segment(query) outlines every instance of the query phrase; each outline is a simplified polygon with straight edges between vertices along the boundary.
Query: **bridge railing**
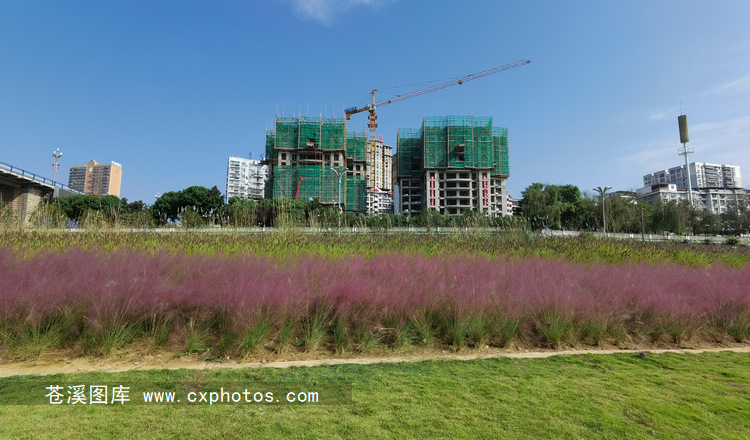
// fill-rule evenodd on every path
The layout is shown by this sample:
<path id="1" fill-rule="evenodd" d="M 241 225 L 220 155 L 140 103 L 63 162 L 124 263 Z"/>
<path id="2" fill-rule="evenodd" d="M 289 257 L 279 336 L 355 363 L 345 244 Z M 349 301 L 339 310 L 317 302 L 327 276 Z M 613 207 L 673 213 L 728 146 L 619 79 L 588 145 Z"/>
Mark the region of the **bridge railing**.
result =
<path id="1" fill-rule="evenodd" d="M 0 161 L 0 170 L 4 170 L 16 175 L 50 186 L 59 188 L 78 194 L 83 194 L 82 192 L 71 188 L 61 183 L 22 169 Z"/>

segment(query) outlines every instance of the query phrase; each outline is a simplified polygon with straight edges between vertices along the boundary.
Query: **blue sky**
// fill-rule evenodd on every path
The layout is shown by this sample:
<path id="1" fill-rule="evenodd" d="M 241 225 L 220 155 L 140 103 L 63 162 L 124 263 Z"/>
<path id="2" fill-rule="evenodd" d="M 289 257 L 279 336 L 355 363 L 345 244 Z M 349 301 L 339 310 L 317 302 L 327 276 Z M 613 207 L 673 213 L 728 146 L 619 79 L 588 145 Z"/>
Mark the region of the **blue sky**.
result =
<path id="1" fill-rule="evenodd" d="M 683 111 L 688 117 L 693 161 L 741 165 L 750 180 L 750 2 L 725 0 L 717 2 L 683 0 L 573 1 L 277 0 L 60 1 L 0 0 L 0 161 L 51 177 L 52 151 L 59 147 L 64 154 L 58 180 L 67 182 L 68 168 L 92 160 L 123 163 L 122 197 L 153 203 L 155 194 L 201 185 L 225 190 L 227 156 L 262 156 L 265 134 L 277 115 L 341 117 L 344 108 L 366 104 L 373 87 L 378 100 L 522 59 L 530 59 L 532 64 L 379 108 L 378 134 L 395 147 L 398 128 L 418 128 L 424 116 L 457 115 L 493 116 L 495 125 L 510 129 L 510 194 L 516 198 L 531 183 L 575 184 L 583 190 L 606 185 L 621 191 L 641 187 L 643 174 L 681 164 L 677 117 Z M 367 116 L 359 113 L 349 123 L 349 131 L 365 132 Z"/>

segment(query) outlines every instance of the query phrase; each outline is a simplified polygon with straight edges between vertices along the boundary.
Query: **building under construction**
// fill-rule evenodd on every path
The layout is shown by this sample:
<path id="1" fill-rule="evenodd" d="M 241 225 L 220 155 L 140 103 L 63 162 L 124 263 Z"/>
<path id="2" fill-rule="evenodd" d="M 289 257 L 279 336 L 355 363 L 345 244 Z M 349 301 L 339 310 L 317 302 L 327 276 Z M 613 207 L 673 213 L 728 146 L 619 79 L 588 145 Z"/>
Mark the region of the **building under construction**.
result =
<path id="1" fill-rule="evenodd" d="M 460 116 L 425 117 L 420 129 L 402 129 L 398 131 L 397 152 L 394 162 L 394 173 L 400 191 L 399 210 L 405 213 L 417 213 L 432 207 L 442 214 L 460 214 L 468 210 L 474 210 L 490 216 L 507 216 L 508 193 L 506 183 L 509 173 L 508 148 L 508 131 L 504 128 L 493 127 L 492 117 Z"/>
<path id="2" fill-rule="evenodd" d="M 265 187 L 266 197 L 307 200 L 318 199 L 322 204 L 335 205 L 339 200 L 346 211 L 365 212 L 367 207 L 366 158 L 367 136 L 363 133 L 347 133 L 345 119 L 310 117 L 278 117 L 275 123 L 275 130 L 266 132 L 266 161 L 271 167 L 268 180 Z M 335 170 L 345 172 L 339 186 L 339 176 Z"/>

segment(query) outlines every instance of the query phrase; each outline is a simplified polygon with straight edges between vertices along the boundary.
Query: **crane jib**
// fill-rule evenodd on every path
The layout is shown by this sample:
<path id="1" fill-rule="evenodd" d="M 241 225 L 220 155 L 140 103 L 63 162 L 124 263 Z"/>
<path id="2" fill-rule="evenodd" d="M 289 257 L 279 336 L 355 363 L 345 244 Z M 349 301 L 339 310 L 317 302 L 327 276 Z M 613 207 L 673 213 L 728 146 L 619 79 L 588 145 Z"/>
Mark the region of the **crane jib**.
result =
<path id="1" fill-rule="evenodd" d="M 370 112 L 369 120 L 368 124 L 370 131 L 374 133 L 376 126 L 377 128 L 375 109 L 378 106 L 389 104 L 438 90 L 455 85 L 462 85 L 463 83 L 517 67 L 530 63 L 530 60 L 521 60 L 513 63 L 497 67 L 480 72 L 467 75 L 463 77 L 422 89 L 401 95 L 381 102 L 375 103 L 375 92 L 377 89 L 372 90 L 372 101 L 371 105 L 361 108 L 352 107 L 345 110 L 348 120 L 350 115 L 367 110 Z"/>

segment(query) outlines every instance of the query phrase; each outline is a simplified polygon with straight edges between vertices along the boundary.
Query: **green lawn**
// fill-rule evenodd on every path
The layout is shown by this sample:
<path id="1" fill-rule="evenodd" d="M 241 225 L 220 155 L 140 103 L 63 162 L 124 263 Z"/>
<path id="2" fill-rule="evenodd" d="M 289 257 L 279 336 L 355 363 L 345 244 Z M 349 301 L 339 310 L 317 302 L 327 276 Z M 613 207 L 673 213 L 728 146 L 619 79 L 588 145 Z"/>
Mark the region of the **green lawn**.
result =
<path id="1" fill-rule="evenodd" d="M 189 438 L 193 439 L 220 438 L 481 438 L 559 438 L 750 439 L 750 354 L 724 353 L 646 355 L 645 359 L 635 354 L 557 356 L 544 359 L 499 359 L 467 361 L 427 361 L 414 363 L 323 366 L 314 368 L 128 372 L 115 374 L 93 373 L 39 377 L 27 376 L 0 379 L 0 432 L 0 438 Z M 45 386 L 57 383 L 77 383 L 89 385 L 106 382 L 130 385 L 148 383 L 181 390 L 188 386 L 240 384 L 253 388 L 324 386 L 345 390 L 351 385 L 351 403 L 341 398 L 329 404 L 305 405 L 243 403 L 218 405 L 158 404 L 92 405 L 7 404 L 8 399 L 35 394 L 44 402 Z"/>

